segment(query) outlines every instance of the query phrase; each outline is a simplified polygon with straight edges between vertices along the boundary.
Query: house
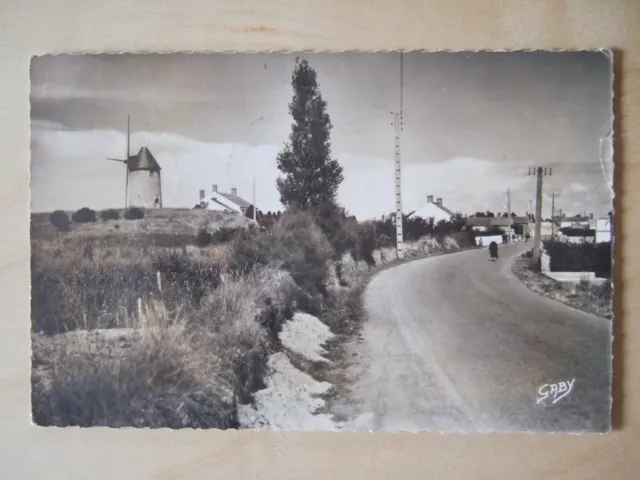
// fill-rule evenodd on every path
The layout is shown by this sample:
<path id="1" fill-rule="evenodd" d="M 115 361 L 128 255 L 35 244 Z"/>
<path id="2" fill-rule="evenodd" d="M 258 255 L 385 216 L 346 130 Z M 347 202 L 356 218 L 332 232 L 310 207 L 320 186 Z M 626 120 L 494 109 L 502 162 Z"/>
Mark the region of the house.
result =
<path id="1" fill-rule="evenodd" d="M 434 203 L 434 196 L 430 195 L 427 198 L 427 203 L 418 209 L 408 214 L 406 218 L 413 217 L 419 217 L 425 219 L 434 218 L 435 224 L 443 220 L 450 221 L 454 215 L 452 211 L 443 206 L 442 198 L 437 198 Z"/>
<path id="2" fill-rule="evenodd" d="M 560 220 L 560 228 L 566 228 L 571 227 L 575 225 L 583 225 L 595 227 L 594 215 L 590 214 L 589 216 L 583 215 L 577 215 L 570 217 L 562 217 Z"/>
<path id="3" fill-rule="evenodd" d="M 484 232 L 498 229 L 505 233 L 506 233 L 510 226 L 513 231 L 515 226 L 521 226 L 523 234 L 530 233 L 531 224 L 528 217 L 470 217 L 466 219 L 466 225 L 470 227 L 477 232 Z"/>
<path id="4" fill-rule="evenodd" d="M 558 236 L 558 240 L 570 243 L 592 243 L 595 241 L 596 233 L 596 229 L 591 229 L 588 222 L 584 223 L 575 223 L 560 229 Z"/>
<path id="5" fill-rule="evenodd" d="M 595 243 L 612 242 L 612 221 L 610 217 L 606 217 L 602 218 L 598 218 L 596 221 L 595 236 Z"/>
<path id="6" fill-rule="evenodd" d="M 502 240 L 498 242 L 496 239 L 497 232 L 500 239 L 504 235 L 505 241 L 509 236 L 513 242 L 516 238 L 516 231 L 519 235 L 521 230 L 523 236 L 530 232 L 530 223 L 528 217 L 512 217 L 511 218 L 505 217 L 470 217 L 466 219 L 466 225 L 476 232 L 476 243 L 481 244 L 486 246 L 492 240 L 502 244 Z"/>
<path id="7" fill-rule="evenodd" d="M 199 206 L 208 210 L 225 212 L 230 213 L 235 213 L 241 215 L 246 215 L 247 211 L 253 205 L 236 194 L 238 189 L 232 188 L 230 193 L 223 193 L 218 191 L 217 185 L 212 185 L 212 191 L 206 196 L 204 190 L 200 190 L 200 196 Z"/>

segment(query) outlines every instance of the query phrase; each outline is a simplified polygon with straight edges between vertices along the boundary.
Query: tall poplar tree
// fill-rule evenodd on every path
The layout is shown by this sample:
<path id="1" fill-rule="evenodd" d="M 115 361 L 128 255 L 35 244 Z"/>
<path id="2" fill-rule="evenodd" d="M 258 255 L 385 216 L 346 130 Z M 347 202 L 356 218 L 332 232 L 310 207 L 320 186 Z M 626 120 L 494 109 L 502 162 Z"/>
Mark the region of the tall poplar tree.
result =
<path id="1" fill-rule="evenodd" d="M 277 165 L 283 175 L 276 180 L 281 202 L 286 207 L 306 209 L 334 203 L 338 188 L 343 179 L 342 169 L 337 160 L 331 158 L 330 132 L 332 125 L 327 110 L 327 102 L 322 99 L 315 70 L 311 68 L 305 59 L 296 65 L 292 77 L 292 84 L 294 92 L 292 101 L 289 105 L 289 111 L 294 121 L 289 139 L 284 148 L 277 156 Z"/>

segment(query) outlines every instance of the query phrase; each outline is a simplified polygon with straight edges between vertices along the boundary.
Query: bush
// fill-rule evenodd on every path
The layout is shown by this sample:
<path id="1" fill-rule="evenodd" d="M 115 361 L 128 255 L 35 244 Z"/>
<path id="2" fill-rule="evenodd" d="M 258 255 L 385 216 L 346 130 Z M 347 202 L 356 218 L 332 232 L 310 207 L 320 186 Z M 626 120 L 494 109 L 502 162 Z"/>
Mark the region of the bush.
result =
<path id="1" fill-rule="evenodd" d="M 87 207 L 83 207 L 77 211 L 73 214 L 72 219 L 75 223 L 88 223 L 95 222 L 97 219 L 95 211 Z"/>
<path id="2" fill-rule="evenodd" d="M 269 232 L 260 233 L 248 232 L 238 235 L 233 243 L 233 252 L 230 266 L 238 271 L 249 271 L 257 265 L 267 265 L 272 264 L 289 272 L 304 295 L 299 298 L 301 309 L 306 307 L 316 311 L 320 308 L 320 297 L 326 296 L 326 285 L 330 271 L 330 265 L 334 252 L 326 238 L 309 213 L 300 211 L 285 212 Z"/>
<path id="3" fill-rule="evenodd" d="M 108 209 L 108 210 L 101 211 L 100 216 L 103 221 L 113 220 L 117 220 L 121 217 L 118 211 L 114 209 Z"/>
<path id="4" fill-rule="evenodd" d="M 347 225 L 348 221 L 345 209 L 333 202 L 327 202 L 314 208 L 311 213 L 315 223 L 320 229 L 332 247 L 334 260 L 339 260 L 346 252 L 355 247 L 357 241 L 354 235 L 350 235 Z"/>
<path id="5" fill-rule="evenodd" d="M 221 243 L 225 243 L 229 242 L 234 239 L 238 232 L 238 229 L 230 228 L 223 227 L 215 231 L 212 235 L 212 243 L 218 244 Z"/>
<path id="6" fill-rule="evenodd" d="M 196 242 L 198 245 L 203 247 L 208 245 L 212 243 L 213 237 L 210 232 L 206 229 L 202 228 L 203 229 L 200 229 L 196 238 Z"/>
<path id="7" fill-rule="evenodd" d="M 224 227 L 217 230 L 212 234 L 205 228 L 200 229 L 196 238 L 197 244 L 203 247 L 212 244 L 218 244 L 227 243 L 234 239 L 237 234 L 239 229 L 229 228 Z"/>
<path id="8" fill-rule="evenodd" d="M 58 210 L 51 213 L 50 217 L 50 221 L 53 226 L 59 231 L 70 231 L 70 224 L 68 215 L 62 210 Z"/>
<path id="9" fill-rule="evenodd" d="M 610 278 L 612 267 L 612 251 L 610 242 L 604 242 L 596 244 L 592 243 L 582 243 L 578 244 L 561 242 L 548 241 L 544 243 L 544 247 L 550 258 L 550 267 L 551 271 L 583 272 L 594 272 L 598 278 Z"/>
<path id="10" fill-rule="evenodd" d="M 364 261 L 370 266 L 375 265 L 374 252 L 378 246 L 376 231 L 374 224 L 368 222 L 364 223 L 356 224 L 355 230 L 356 236 L 356 241 L 351 250 L 351 255 L 355 261 Z"/>
<path id="11" fill-rule="evenodd" d="M 132 207 L 128 209 L 127 209 L 124 214 L 124 218 L 128 220 L 134 220 L 143 219 L 144 217 L 144 211 L 141 209 L 137 207 Z"/>

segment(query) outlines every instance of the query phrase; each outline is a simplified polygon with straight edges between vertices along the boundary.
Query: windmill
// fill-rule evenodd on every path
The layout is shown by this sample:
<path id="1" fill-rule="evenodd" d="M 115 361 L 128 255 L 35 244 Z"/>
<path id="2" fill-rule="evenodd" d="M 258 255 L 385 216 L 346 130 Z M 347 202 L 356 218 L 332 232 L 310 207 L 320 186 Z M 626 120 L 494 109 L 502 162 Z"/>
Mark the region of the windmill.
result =
<path id="1" fill-rule="evenodd" d="M 108 158 L 108 160 L 120 162 L 124 163 L 126 167 L 125 190 L 125 208 L 132 206 L 144 208 L 162 208 L 161 173 L 161 168 L 156 160 L 146 146 L 141 148 L 137 154 L 132 156 L 130 153 L 130 116 L 128 115 L 127 128 L 126 154 L 125 159 Z"/>

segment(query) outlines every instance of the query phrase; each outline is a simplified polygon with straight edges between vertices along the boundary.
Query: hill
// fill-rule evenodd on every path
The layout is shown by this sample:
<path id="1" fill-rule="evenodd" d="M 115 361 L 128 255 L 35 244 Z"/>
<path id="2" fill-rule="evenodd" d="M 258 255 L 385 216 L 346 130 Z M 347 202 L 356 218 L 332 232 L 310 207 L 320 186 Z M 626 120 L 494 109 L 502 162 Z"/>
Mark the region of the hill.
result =
<path id="1" fill-rule="evenodd" d="M 118 220 L 102 220 L 97 210 L 97 222 L 81 223 L 71 223 L 71 230 L 67 232 L 58 232 L 50 221 L 50 213 L 32 213 L 31 218 L 31 240 L 49 240 L 62 236 L 94 239 L 101 243 L 119 243 L 126 238 L 128 243 L 132 241 L 139 240 L 147 244 L 153 244 L 167 246 L 175 246 L 193 243 L 200 230 L 205 229 L 211 233 L 223 229 L 250 228 L 257 225 L 253 220 L 239 215 L 196 209 L 144 209 L 144 218 L 137 220 L 124 220 L 124 209 L 117 210 L 120 216 Z M 70 220 L 74 212 L 67 211 Z"/>

